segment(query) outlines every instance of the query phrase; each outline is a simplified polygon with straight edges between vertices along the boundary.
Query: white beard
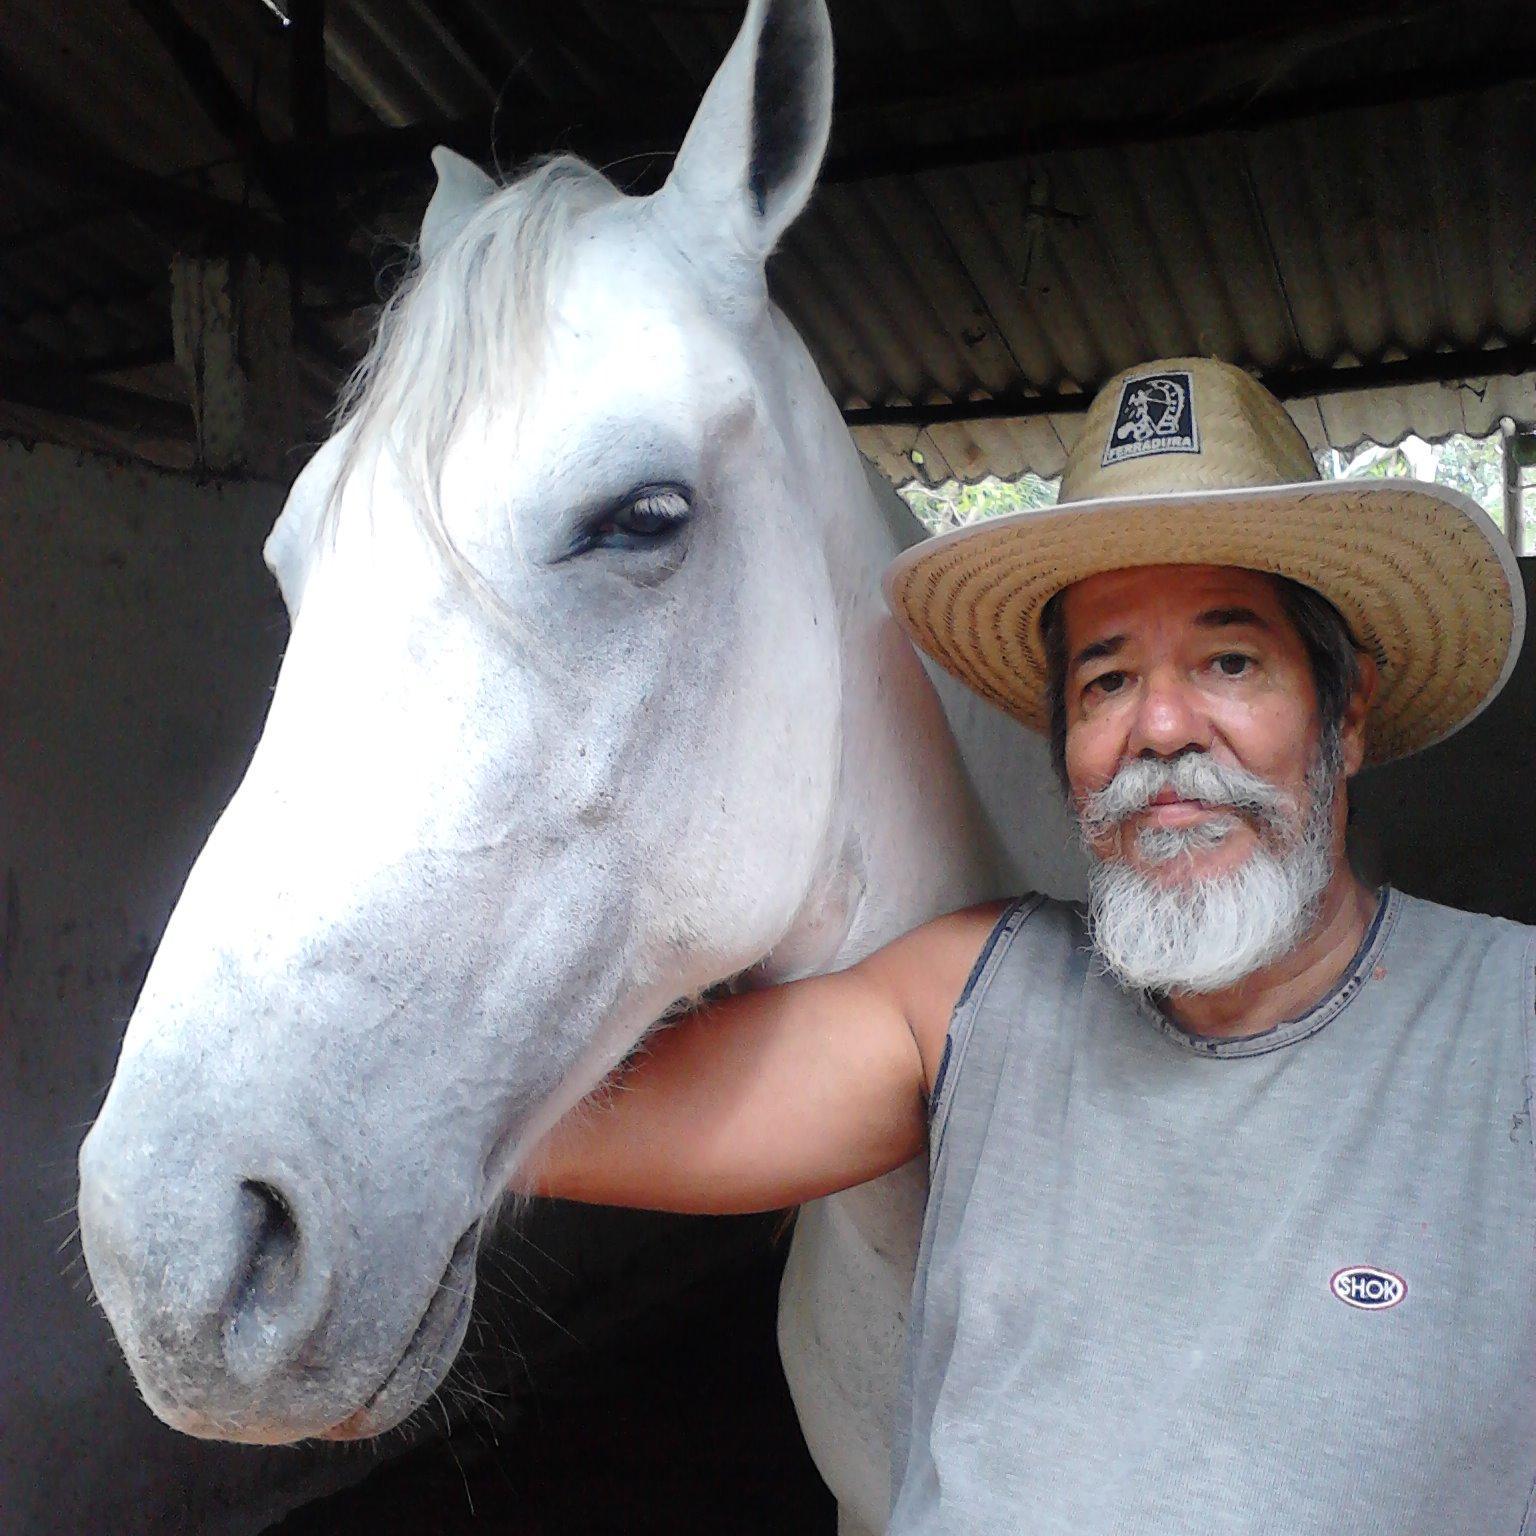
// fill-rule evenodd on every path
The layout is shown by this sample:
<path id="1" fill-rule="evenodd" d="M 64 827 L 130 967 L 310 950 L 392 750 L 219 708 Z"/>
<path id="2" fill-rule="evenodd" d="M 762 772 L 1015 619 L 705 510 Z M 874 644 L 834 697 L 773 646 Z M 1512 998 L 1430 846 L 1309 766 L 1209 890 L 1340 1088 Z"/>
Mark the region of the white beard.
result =
<path id="1" fill-rule="evenodd" d="M 1333 873 L 1333 790 L 1337 771 L 1325 748 L 1308 777 L 1305 819 L 1278 854 L 1262 839 L 1238 869 L 1218 875 L 1167 884 L 1119 859 L 1096 862 L 1090 874 L 1089 923 L 1094 946 L 1104 966 L 1126 986 L 1155 993 L 1210 993 L 1233 985 L 1292 950 L 1315 923 L 1320 901 Z M 1217 846 L 1241 825 L 1234 816 L 1214 819 L 1188 831 L 1148 828 L 1137 839 L 1141 857 L 1160 864 Z"/>

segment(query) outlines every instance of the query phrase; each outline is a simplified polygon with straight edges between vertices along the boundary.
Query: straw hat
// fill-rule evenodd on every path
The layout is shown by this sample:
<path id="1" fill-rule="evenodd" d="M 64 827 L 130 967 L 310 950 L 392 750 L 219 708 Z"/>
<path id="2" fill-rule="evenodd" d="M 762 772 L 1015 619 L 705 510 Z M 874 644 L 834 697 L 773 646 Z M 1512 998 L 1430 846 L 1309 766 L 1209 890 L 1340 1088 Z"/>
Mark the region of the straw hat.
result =
<path id="1" fill-rule="evenodd" d="M 1379 763 L 1422 749 L 1466 724 L 1496 696 L 1513 668 L 1524 629 L 1524 593 L 1518 569 L 1502 534 L 1468 497 L 1440 487 L 1407 480 L 1322 481 L 1300 431 L 1278 400 L 1241 369 L 1211 359 L 1183 358 L 1150 363 L 1115 376 L 1094 398 L 1063 476 L 1058 508 L 997 518 L 925 541 L 902 554 L 885 573 L 887 602 L 912 639 L 950 673 L 1036 731 L 1047 731 L 1046 663 L 1039 622 L 1046 601 L 1069 585 L 1100 572 L 1144 565 L 1216 563 L 1285 575 L 1321 593 L 1337 607 L 1381 671 L 1368 728 L 1367 763 Z"/>

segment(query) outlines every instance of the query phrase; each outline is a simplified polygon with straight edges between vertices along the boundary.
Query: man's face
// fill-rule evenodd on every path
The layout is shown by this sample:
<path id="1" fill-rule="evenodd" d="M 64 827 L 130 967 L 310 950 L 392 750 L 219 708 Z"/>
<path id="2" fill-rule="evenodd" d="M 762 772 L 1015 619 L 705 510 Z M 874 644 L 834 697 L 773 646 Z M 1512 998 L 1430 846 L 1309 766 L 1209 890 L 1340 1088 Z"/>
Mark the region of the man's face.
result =
<path id="1" fill-rule="evenodd" d="M 1170 760 L 1195 753 L 1263 780 L 1288 801 L 1292 835 L 1309 805 L 1308 776 L 1318 757 L 1321 730 L 1310 660 L 1270 577 L 1234 567 L 1176 565 L 1130 569 L 1096 575 L 1069 588 L 1063 596 L 1067 776 L 1078 811 L 1128 764 L 1141 759 Z M 1085 825 L 1087 843 L 1099 860 L 1122 861 L 1161 883 L 1190 882 L 1233 872 L 1248 860 L 1262 840 L 1283 844 L 1286 831 L 1260 815 L 1215 806 L 1182 797 L 1171 787 L 1157 793 L 1154 803 L 1107 827 Z M 1360 734 L 1347 724 L 1343 746 L 1345 773 L 1359 766 Z M 1215 831 L 1225 825 L 1225 836 L 1149 838 L 1148 832 Z M 1181 845 L 1181 857 L 1148 858 L 1147 847 Z"/>

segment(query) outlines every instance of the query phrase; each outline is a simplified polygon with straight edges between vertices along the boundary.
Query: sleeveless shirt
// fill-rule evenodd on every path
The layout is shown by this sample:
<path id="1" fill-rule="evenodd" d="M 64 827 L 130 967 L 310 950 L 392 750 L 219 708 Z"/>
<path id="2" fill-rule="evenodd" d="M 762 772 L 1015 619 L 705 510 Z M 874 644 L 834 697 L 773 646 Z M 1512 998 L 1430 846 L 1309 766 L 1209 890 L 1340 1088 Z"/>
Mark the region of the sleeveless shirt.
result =
<path id="1" fill-rule="evenodd" d="M 931 1102 L 930 1191 L 919 1254 L 895 1450 L 891 1536 L 1336 1536 L 1513 1536 L 1536 1529 L 1536 1172 L 1530 1112 L 1536 930 L 1387 893 L 1348 974 L 1308 1014 L 1249 1039 L 1196 1038 L 1095 966 L 1081 910 L 1037 896 L 1016 903 L 1002 916 L 957 1005 Z"/>

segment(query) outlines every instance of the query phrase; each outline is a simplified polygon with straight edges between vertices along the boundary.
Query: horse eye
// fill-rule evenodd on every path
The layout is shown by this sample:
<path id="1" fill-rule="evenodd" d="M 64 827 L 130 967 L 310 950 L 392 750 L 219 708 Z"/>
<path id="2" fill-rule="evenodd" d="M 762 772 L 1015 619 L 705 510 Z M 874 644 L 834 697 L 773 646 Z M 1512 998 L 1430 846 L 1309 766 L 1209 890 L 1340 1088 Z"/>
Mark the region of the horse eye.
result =
<path id="1" fill-rule="evenodd" d="M 690 509 L 686 497 L 677 489 L 666 488 L 644 493 L 630 501 L 615 514 L 612 521 L 615 528 L 638 537 L 650 538 L 672 531 L 686 519 Z"/>
<path id="2" fill-rule="evenodd" d="M 661 543 L 685 525 L 691 513 L 691 505 L 687 493 L 675 486 L 652 486 L 636 492 L 591 524 L 573 552 L 578 553 L 592 549 L 639 550 Z"/>

